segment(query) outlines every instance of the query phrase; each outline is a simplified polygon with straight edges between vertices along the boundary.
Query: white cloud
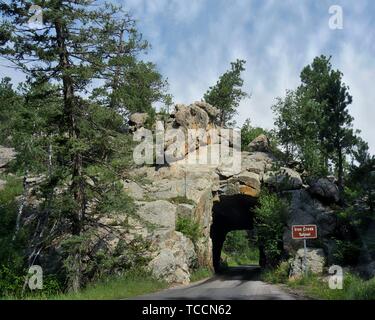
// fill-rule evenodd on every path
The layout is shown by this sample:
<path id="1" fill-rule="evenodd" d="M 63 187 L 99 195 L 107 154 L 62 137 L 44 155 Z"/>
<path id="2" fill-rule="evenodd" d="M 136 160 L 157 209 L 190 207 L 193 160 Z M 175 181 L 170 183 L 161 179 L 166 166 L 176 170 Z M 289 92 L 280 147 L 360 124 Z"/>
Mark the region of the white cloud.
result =
<path id="1" fill-rule="evenodd" d="M 375 74 L 375 43 L 374 24 L 371 14 L 375 4 L 371 1 L 360 0 L 351 3 L 341 0 L 335 1 L 344 7 L 344 30 L 334 31 L 329 29 L 328 24 L 329 15 L 328 8 L 332 3 L 328 0 L 318 2 L 301 0 L 268 1 L 252 0 L 168 0 L 124 0 L 125 9 L 130 10 L 139 21 L 140 28 L 153 47 L 147 59 L 157 63 L 163 74 L 169 79 L 171 92 L 174 96 L 176 102 L 187 103 L 201 99 L 204 93 L 229 66 L 230 62 L 238 58 L 247 59 L 247 69 L 244 74 L 245 90 L 252 94 L 252 98 L 241 103 L 237 120 L 240 125 L 249 116 L 255 125 L 271 128 L 273 124 L 273 116 L 270 108 L 276 97 L 284 95 L 286 89 L 293 89 L 299 84 L 299 74 L 303 67 L 312 61 L 314 57 L 321 54 L 332 55 L 334 67 L 343 71 L 345 80 L 350 87 L 354 100 L 351 110 L 355 120 L 355 127 L 362 129 L 363 135 L 375 153 L 375 127 L 372 123 L 375 113 L 373 106 L 375 95 L 372 82 Z"/>

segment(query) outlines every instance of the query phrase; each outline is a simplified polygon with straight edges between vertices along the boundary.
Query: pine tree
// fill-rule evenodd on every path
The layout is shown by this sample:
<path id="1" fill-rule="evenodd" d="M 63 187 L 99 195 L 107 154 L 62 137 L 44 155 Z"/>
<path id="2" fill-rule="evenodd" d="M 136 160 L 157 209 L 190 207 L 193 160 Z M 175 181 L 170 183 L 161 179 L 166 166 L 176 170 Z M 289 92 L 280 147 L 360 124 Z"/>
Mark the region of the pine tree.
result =
<path id="1" fill-rule="evenodd" d="M 126 53 L 144 49 L 132 37 L 136 32 L 129 16 L 119 8 L 112 5 L 83 0 L 65 0 L 37 1 L 33 3 L 42 6 L 43 25 L 36 26 L 27 24 L 30 17 L 28 11 L 32 3 L 21 0 L 13 0 L 9 2 L 1 2 L 0 11 L 4 19 L 0 25 L 0 53 L 28 76 L 27 87 L 24 104 L 13 118 L 14 123 L 18 123 L 14 144 L 24 159 L 25 167 L 31 167 L 32 159 L 44 168 L 47 179 L 42 188 L 42 197 L 45 201 L 41 218 L 46 229 L 52 215 L 59 221 L 69 220 L 71 234 L 79 239 L 84 229 L 88 211 L 88 204 L 93 199 L 100 203 L 100 199 L 107 197 L 110 189 L 115 188 L 111 160 L 112 155 L 122 149 L 127 144 L 120 135 L 123 125 L 123 118 L 112 109 L 106 108 L 84 97 L 91 92 L 87 89 L 98 81 L 111 82 L 114 78 L 107 72 L 113 65 L 113 61 L 119 58 L 119 29 L 124 31 L 122 35 L 125 39 L 130 33 L 129 42 L 124 46 Z M 81 252 L 78 245 L 77 250 L 72 250 L 70 257 L 72 274 L 70 288 L 77 291 L 81 285 Z M 128 30 L 124 27 L 124 20 L 133 26 Z M 57 194 L 53 192 L 57 186 L 64 191 Z M 29 157 L 25 151 L 28 146 L 31 153 Z M 107 184 L 101 185 L 106 178 L 110 177 Z M 116 66 L 122 66 L 118 59 Z M 39 148 L 34 148 L 32 140 Z M 25 128 L 18 127 L 25 123 Z"/>
<path id="2" fill-rule="evenodd" d="M 249 96 L 248 94 L 242 90 L 244 80 L 241 78 L 241 74 L 245 69 L 244 64 L 247 62 L 243 60 L 238 60 L 231 63 L 231 69 L 227 71 L 222 75 L 221 75 L 215 86 L 210 87 L 204 96 L 204 101 L 218 108 L 220 112 L 219 117 L 219 123 L 222 127 L 233 125 L 232 119 L 237 112 L 237 109 L 241 100 Z"/>
<path id="3" fill-rule="evenodd" d="M 324 56 L 321 56 L 314 59 L 312 64 L 304 68 L 301 74 L 301 78 L 302 84 L 300 89 L 305 97 L 318 103 L 320 107 L 319 117 L 316 122 L 321 149 L 325 158 L 334 162 L 338 178 L 338 185 L 341 192 L 343 191 L 344 179 L 344 166 L 346 155 L 350 153 L 356 143 L 356 133 L 353 129 L 353 118 L 349 113 L 348 107 L 352 102 L 352 97 L 349 93 L 349 89 L 342 80 L 343 74 L 338 70 L 333 70 L 330 59 Z"/>

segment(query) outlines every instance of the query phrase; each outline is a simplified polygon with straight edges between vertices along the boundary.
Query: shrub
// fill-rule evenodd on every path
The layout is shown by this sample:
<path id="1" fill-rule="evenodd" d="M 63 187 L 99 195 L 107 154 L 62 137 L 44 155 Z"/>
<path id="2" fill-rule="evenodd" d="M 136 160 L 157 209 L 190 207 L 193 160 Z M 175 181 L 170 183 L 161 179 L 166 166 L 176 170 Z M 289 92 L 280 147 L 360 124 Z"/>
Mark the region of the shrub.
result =
<path id="1" fill-rule="evenodd" d="M 365 281 L 357 277 L 353 278 L 352 278 L 346 291 L 346 298 L 352 300 L 374 300 L 375 298 L 375 277 L 367 281 Z"/>
<path id="2" fill-rule="evenodd" d="M 344 266 L 347 265 L 355 265 L 359 262 L 358 261 L 361 251 L 361 246 L 359 242 L 360 241 L 353 241 L 335 240 L 336 244 L 335 248 L 333 252 L 333 256 L 336 264 Z"/>
<path id="3" fill-rule="evenodd" d="M 262 280 L 272 283 L 287 283 L 289 278 L 290 264 L 286 261 L 282 261 L 277 267 L 273 269 L 269 269 L 265 270 L 262 274 Z"/>
<path id="4" fill-rule="evenodd" d="M 212 270 L 211 270 L 208 268 L 204 267 L 200 267 L 192 272 L 190 277 L 190 281 L 193 282 L 199 281 L 203 279 L 211 277 L 213 274 Z"/>
<path id="5" fill-rule="evenodd" d="M 179 217 L 177 218 L 176 227 L 176 231 L 178 231 L 182 233 L 186 236 L 191 239 L 195 245 L 197 241 L 201 235 L 202 230 L 200 224 L 197 222 L 193 220 L 195 219 L 188 217 Z"/>
<path id="6" fill-rule="evenodd" d="M 261 253 L 261 265 L 271 267 L 277 266 L 283 255 L 283 234 L 287 219 L 288 213 L 288 204 L 286 200 L 279 198 L 276 194 L 272 194 L 266 191 L 262 191 L 259 201 L 259 205 L 255 210 L 255 226 L 257 234 L 257 239 Z"/>

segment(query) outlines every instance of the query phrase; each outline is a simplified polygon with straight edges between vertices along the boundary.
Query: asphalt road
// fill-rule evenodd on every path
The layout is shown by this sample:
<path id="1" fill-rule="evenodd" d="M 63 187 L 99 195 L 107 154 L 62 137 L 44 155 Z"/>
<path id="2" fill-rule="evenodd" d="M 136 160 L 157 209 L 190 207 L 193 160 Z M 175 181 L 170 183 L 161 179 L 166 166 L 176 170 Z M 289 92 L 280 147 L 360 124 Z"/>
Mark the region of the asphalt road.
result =
<path id="1" fill-rule="evenodd" d="M 230 268 L 223 274 L 189 285 L 165 290 L 157 293 L 142 296 L 135 298 L 138 300 L 183 300 L 187 299 L 192 300 L 297 300 L 298 296 L 292 295 L 284 291 L 279 286 L 268 284 L 259 280 L 260 270 L 259 266 L 242 266 Z"/>

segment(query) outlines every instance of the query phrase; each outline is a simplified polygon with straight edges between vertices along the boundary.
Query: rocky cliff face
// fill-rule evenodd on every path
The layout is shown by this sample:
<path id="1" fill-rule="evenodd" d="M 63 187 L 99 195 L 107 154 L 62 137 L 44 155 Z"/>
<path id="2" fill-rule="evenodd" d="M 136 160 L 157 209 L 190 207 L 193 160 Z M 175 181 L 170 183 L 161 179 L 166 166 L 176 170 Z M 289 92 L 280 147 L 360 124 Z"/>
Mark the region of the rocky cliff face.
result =
<path id="1" fill-rule="evenodd" d="M 319 232 L 319 241 L 308 241 L 313 251 L 315 247 L 325 248 L 323 260 L 328 257 L 332 246 L 328 239 L 333 235 L 337 227 L 335 215 L 328 205 L 337 200 L 338 190 L 334 183 L 323 179 L 310 186 L 304 185 L 299 173 L 289 168 L 280 167 L 271 152 L 268 137 L 260 136 L 249 145 L 250 152 L 242 151 L 240 168 L 236 171 L 230 170 L 234 167 L 231 159 L 223 158 L 214 166 L 205 164 L 192 166 L 185 162 L 188 156 L 205 154 L 220 146 L 223 140 L 208 139 L 204 141 L 198 139 L 193 148 L 184 145 L 176 161 L 160 168 L 150 166 L 138 168 L 132 172 L 133 178 L 124 182 L 124 188 L 139 203 L 139 212 L 142 218 L 159 226 L 158 230 L 151 232 L 155 250 L 150 266 L 156 276 L 174 282 L 185 283 L 189 281 L 189 272 L 196 264 L 213 267 L 212 240 L 217 241 L 212 233 L 212 209 L 215 204 L 237 195 L 256 200 L 263 185 L 290 194 L 291 201 L 289 222 L 284 234 L 284 248 L 289 255 L 297 257 L 304 243 L 291 239 L 291 225 L 296 224 L 317 224 Z M 189 106 L 177 105 L 175 111 L 167 121 L 165 128 L 180 128 L 188 136 L 188 129 L 200 129 L 209 137 L 211 128 L 220 130 L 215 123 L 217 109 L 200 101 Z M 179 216 L 188 216 L 200 224 L 202 232 L 194 247 L 188 238 L 175 230 L 175 222 Z M 168 141 L 165 146 L 166 154 L 174 141 Z M 150 183 L 140 183 L 135 181 L 141 176 Z M 233 219 L 225 220 L 224 224 L 236 223 Z M 175 198 L 181 199 L 179 204 L 172 203 Z M 242 200 L 233 200 L 232 207 L 236 207 L 235 203 Z M 297 262 L 293 273 L 298 273 Z M 223 227 L 223 234 L 230 230 Z M 244 218 L 251 220 L 250 214 Z M 137 123 L 138 130 L 143 126 Z M 233 210 L 231 217 L 237 215 Z M 234 225 L 230 228 L 241 228 Z M 227 143 L 233 148 L 233 144 Z"/>
<path id="2" fill-rule="evenodd" d="M 189 283 L 191 270 L 198 265 L 212 268 L 220 255 L 220 243 L 230 229 L 251 228 L 251 215 L 248 209 L 240 211 L 241 206 L 254 205 L 262 187 L 284 192 L 291 200 L 289 221 L 284 233 L 284 250 L 294 258 L 292 275 L 301 273 L 300 260 L 302 241 L 291 240 L 291 225 L 296 224 L 314 224 L 318 225 L 319 239 L 307 242 L 311 250 L 311 261 L 318 261 L 313 269 L 320 270 L 324 262 L 329 262 L 335 244 L 330 239 L 340 229 L 335 214 L 330 205 L 338 200 L 338 191 L 336 185 L 328 179 L 321 179 L 310 186 L 304 184 L 299 173 L 289 168 L 281 167 L 272 153 L 267 137 L 261 135 L 249 145 L 250 152 L 239 150 L 232 137 L 223 134 L 223 129 L 216 126 L 215 119 L 218 113 L 217 109 L 203 102 L 196 102 L 189 106 L 177 105 L 175 111 L 163 124 L 166 140 L 164 146 L 165 155 L 174 154 L 174 161 L 163 165 L 149 165 L 139 166 L 130 173 L 129 179 L 123 181 L 124 190 L 135 200 L 137 208 L 136 215 L 123 214 L 116 216 L 100 217 L 100 240 L 95 240 L 94 248 L 105 247 L 107 254 L 111 254 L 121 241 L 129 243 L 141 237 L 151 245 L 143 252 L 149 259 L 149 268 L 155 276 L 171 283 Z M 229 146 L 230 154 L 239 151 L 241 155 L 239 166 L 234 166 L 233 159 L 229 156 L 221 157 L 218 163 L 190 164 L 186 158 L 209 154 L 220 149 L 222 145 Z M 176 230 L 176 222 L 182 218 L 187 218 L 199 225 L 199 233 L 193 242 L 188 236 Z M 131 131 L 136 132 L 142 130 L 147 118 L 143 113 L 131 116 Z M 4 167 L 14 156 L 13 150 L 0 148 L 0 168 Z M 168 129 L 180 129 L 187 140 L 178 142 L 168 136 Z M 225 203 L 218 212 L 222 215 L 222 220 L 213 222 L 213 207 Z M 199 134 L 191 136 L 190 129 L 198 130 Z M 187 144 L 190 138 L 194 143 Z M 111 230 L 105 226 L 114 226 Z M 4 182 L 0 181 L 0 189 Z"/>

